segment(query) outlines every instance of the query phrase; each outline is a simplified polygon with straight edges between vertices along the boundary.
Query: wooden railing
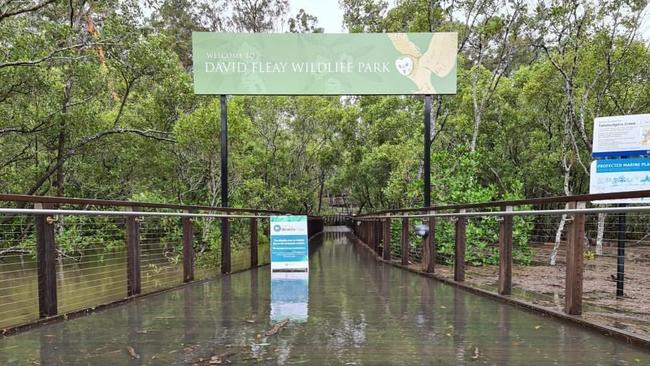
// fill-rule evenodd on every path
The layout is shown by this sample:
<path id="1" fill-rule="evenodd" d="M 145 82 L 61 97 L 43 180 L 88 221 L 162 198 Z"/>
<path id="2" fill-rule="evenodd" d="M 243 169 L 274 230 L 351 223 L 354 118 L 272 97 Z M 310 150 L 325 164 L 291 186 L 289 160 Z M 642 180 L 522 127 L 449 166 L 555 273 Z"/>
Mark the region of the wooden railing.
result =
<path id="1" fill-rule="evenodd" d="M 126 298 L 131 298 L 142 294 L 142 235 L 141 228 L 143 220 L 148 220 L 149 216 L 179 219 L 180 238 L 182 263 L 182 283 L 195 281 L 195 233 L 194 220 L 200 218 L 209 218 L 221 221 L 220 271 L 224 274 L 232 273 L 231 241 L 230 226 L 234 220 L 246 220 L 250 236 L 247 243 L 239 245 L 247 246 L 250 253 L 248 269 L 261 265 L 258 256 L 259 230 L 260 220 L 268 226 L 268 218 L 272 215 L 290 214 L 282 211 L 242 208 L 228 208 L 192 205 L 181 205 L 139 202 L 15 195 L 0 195 L 0 214 L 0 222 L 5 223 L 0 228 L 0 235 L 7 237 L 16 236 L 11 232 L 2 233 L 3 227 L 20 228 L 22 237 L 14 238 L 16 242 L 33 237 L 38 288 L 38 319 L 52 319 L 60 316 L 57 288 L 57 272 L 62 256 L 57 245 L 57 221 L 66 217 L 92 216 L 97 217 L 110 217 L 123 220 L 124 250 L 126 254 Z M 321 217 L 308 216 L 309 237 L 315 235 L 323 230 L 324 221 Z M 9 334 L 19 329 L 21 324 L 3 323 L 4 334 Z M 21 224 L 11 224 L 12 220 L 22 218 Z M 7 213 L 12 209 L 21 213 Z M 105 304 L 93 304 L 90 308 Z M 29 326 L 34 321 L 27 321 Z M 0 247 L 3 242 L 0 236 Z M 82 312 L 88 309 L 77 309 Z"/>

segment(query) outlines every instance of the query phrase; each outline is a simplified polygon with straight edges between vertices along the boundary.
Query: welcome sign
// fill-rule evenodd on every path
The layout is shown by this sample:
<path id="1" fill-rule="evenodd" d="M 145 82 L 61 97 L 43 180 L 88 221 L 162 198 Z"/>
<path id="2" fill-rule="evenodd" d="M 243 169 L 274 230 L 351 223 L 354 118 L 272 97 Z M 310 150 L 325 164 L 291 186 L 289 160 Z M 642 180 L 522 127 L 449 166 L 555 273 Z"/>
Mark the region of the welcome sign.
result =
<path id="1" fill-rule="evenodd" d="M 322 95 L 407 94 L 456 94 L 457 33 L 387 33 L 359 34 L 307 34 L 217 33 L 194 32 L 193 36 L 194 88 L 196 94 L 265 95 Z"/>
<path id="2" fill-rule="evenodd" d="M 308 271 L 309 264 L 308 247 L 308 235 L 307 216 L 271 216 L 270 225 L 271 259 L 271 271 Z"/>

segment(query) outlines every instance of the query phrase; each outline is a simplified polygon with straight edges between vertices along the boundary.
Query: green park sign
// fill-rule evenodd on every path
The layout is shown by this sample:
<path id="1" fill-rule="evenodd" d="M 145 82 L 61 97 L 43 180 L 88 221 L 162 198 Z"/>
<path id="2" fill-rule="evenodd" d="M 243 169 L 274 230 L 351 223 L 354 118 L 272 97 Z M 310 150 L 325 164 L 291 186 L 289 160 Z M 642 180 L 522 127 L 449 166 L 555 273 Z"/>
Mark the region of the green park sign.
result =
<path id="1" fill-rule="evenodd" d="M 456 94 L 457 33 L 395 33 L 353 34 L 314 34 L 210 33 L 198 32 L 193 34 L 194 89 L 196 94 L 249 95 L 357 95 L 380 94 Z"/>

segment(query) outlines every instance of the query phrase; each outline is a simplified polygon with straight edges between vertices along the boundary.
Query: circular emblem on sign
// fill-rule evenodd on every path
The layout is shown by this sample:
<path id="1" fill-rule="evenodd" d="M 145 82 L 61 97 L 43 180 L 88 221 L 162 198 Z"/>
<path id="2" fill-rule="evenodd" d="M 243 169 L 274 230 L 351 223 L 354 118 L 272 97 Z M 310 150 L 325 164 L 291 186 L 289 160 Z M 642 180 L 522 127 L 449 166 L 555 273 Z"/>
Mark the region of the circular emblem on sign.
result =
<path id="1" fill-rule="evenodd" d="M 281 230 L 281 226 L 279 225 L 275 225 L 273 229 L 275 230 L 273 231 L 279 232 Z"/>

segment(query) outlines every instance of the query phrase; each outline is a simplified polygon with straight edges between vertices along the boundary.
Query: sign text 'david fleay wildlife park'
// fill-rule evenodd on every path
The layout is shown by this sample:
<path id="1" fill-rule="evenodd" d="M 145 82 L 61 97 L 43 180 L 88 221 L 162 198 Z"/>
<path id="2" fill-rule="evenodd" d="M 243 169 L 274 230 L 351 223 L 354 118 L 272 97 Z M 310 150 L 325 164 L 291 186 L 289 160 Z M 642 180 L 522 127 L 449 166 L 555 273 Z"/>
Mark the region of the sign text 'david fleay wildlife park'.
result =
<path id="1" fill-rule="evenodd" d="M 385 33 L 363 34 L 311 34 L 207 33 L 193 33 L 194 88 L 196 94 L 267 95 L 420 94 L 455 94 L 456 88 L 457 33 Z"/>

